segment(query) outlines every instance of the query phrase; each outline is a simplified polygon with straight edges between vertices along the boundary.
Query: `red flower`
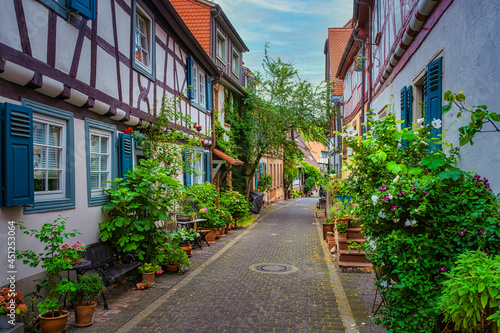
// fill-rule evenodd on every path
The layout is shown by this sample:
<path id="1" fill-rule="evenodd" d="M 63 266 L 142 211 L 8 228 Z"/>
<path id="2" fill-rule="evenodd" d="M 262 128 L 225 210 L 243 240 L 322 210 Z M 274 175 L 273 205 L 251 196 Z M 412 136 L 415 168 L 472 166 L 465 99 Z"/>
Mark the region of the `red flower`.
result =
<path id="1" fill-rule="evenodd" d="M 205 145 L 205 141 L 203 140 L 201 140 L 201 144 L 204 145 Z"/>
<path id="2" fill-rule="evenodd" d="M 133 130 L 133 129 L 134 128 L 130 127 L 124 130 L 125 135 L 126 134 L 130 134 Z"/>

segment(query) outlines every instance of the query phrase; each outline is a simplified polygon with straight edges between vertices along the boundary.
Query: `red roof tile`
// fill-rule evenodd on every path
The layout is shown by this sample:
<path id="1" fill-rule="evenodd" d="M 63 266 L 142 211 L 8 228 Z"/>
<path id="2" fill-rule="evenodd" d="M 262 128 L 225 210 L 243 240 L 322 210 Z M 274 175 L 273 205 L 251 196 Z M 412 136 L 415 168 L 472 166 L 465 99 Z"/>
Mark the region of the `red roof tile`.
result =
<path id="1" fill-rule="evenodd" d="M 344 52 L 352 32 L 353 28 L 328 28 L 328 34 L 330 53 L 330 60 L 331 76 L 330 80 L 335 83 L 334 88 L 333 95 L 339 96 L 343 94 L 343 80 L 338 79 L 335 77 L 336 73 L 336 69 L 338 68 Z"/>
<path id="2" fill-rule="evenodd" d="M 186 24 L 205 51 L 210 55 L 210 11 L 211 7 L 196 0 L 169 0 Z"/>
<path id="3" fill-rule="evenodd" d="M 234 158 L 226 154 L 219 150 L 214 148 L 212 152 L 220 158 L 223 159 L 232 165 L 243 165 L 244 163 L 244 162 L 236 158 Z"/>

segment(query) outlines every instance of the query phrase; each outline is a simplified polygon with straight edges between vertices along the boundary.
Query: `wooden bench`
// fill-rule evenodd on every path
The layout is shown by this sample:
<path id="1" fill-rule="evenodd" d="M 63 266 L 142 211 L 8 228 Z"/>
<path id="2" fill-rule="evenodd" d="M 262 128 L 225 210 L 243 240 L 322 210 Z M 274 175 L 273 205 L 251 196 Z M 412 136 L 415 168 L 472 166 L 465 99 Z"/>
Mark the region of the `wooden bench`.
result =
<path id="1" fill-rule="evenodd" d="M 97 242 L 87 246 L 87 249 L 80 255 L 91 262 L 91 265 L 81 270 L 77 270 L 77 274 L 83 274 L 89 270 L 97 270 L 102 277 L 105 285 L 111 284 L 119 277 L 135 269 L 143 263 L 136 260 L 134 256 L 130 254 L 127 255 L 127 260 L 120 263 L 117 256 L 113 250 L 110 243 Z M 107 301 L 103 291 L 102 296 L 104 303 L 104 309 L 108 309 Z"/>

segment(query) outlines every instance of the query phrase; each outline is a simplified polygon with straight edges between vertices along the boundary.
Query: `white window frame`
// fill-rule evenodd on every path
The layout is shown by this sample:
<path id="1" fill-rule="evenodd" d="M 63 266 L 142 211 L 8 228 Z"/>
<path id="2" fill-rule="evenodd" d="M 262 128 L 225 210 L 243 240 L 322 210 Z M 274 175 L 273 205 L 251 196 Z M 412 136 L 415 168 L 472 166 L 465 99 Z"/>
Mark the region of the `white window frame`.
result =
<path id="1" fill-rule="evenodd" d="M 34 144 L 34 146 L 43 146 L 49 148 L 50 147 L 60 149 L 61 153 L 60 157 L 61 159 L 60 164 L 61 168 L 57 169 L 52 169 L 60 172 L 60 182 L 59 186 L 60 190 L 50 191 L 35 191 L 35 202 L 52 200 L 57 199 L 66 199 L 66 181 L 67 168 L 66 161 L 67 147 L 66 140 L 67 122 L 59 119 L 34 113 L 33 116 L 33 122 L 36 122 L 44 124 L 48 126 L 53 125 L 61 128 L 60 139 L 61 146 L 49 146 L 48 139 L 49 133 L 47 129 L 46 137 L 47 141 L 44 145 Z M 47 172 L 49 171 L 48 160 L 45 168 L 42 168 Z M 43 158 L 48 158 L 48 148 L 47 150 L 47 156 Z M 33 168 L 33 172 L 35 172 L 35 168 Z"/>
<path id="2" fill-rule="evenodd" d="M 203 108 L 207 107 L 206 106 L 206 98 L 205 85 L 206 75 L 204 71 L 195 63 L 193 66 L 193 94 L 192 102 Z"/>
<path id="3" fill-rule="evenodd" d="M 137 6 L 136 8 L 135 19 L 134 44 L 134 54 L 135 54 L 137 46 L 140 50 L 142 55 L 145 60 L 145 63 L 139 60 L 135 56 L 134 60 L 136 64 L 143 67 L 147 70 L 150 71 L 152 67 L 151 49 L 152 39 L 151 32 L 152 20 L 140 6 Z M 147 45 L 148 49 L 146 51 L 143 47 L 142 44 L 138 44 L 137 38 L 138 34 L 147 40 Z M 145 25 L 146 31 L 140 30 L 139 25 L 140 21 Z M 143 52 L 144 51 L 147 53 L 147 57 L 144 57 Z"/>
<path id="4" fill-rule="evenodd" d="M 231 62 L 232 66 L 231 70 L 233 74 L 239 78 L 240 74 L 241 60 L 239 52 L 236 49 L 232 48 L 232 60 Z"/>
<path id="5" fill-rule="evenodd" d="M 216 58 L 220 60 L 223 64 L 226 64 L 226 39 L 219 30 L 217 30 L 216 45 Z M 221 44 L 220 53 L 219 50 L 219 41 L 221 42 L 220 46 Z"/>
<path id="6" fill-rule="evenodd" d="M 107 131 L 90 127 L 89 130 L 89 139 L 90 141 L 93 135 L 98 136 L 100 138 L 104 137 L 108 139 L 107 148 L 107 154 L 100 153 L 100 148 L 98 153 L 99 157 L 102 155 L 107 155 L 107 177 L 106 181 L 111 181 L 112 173 L 112 145 L 111 147 L 112 139 L 112 133 Z M 99 167 L 99 172 L 98 170 L 99 177 L 98 184 L 99 188 L 95 189 L 91 189 L 91 197 L 99 197 L 103 196 L 103 192 L 110 187 L 110 183 L 106 183 L 105 187 L 101 187 L 101 176 L 103 172 L 100 168 L 101 167 L 100 158 L 98 163 Z M 90 150 L 90 169 L 92 162 L 92 154 L 96 154 Z M 90 177 L 97 171 L 90 170 Z M 90 178 L 90 186 L 92 186 L 92 182 Z M 99 149 L 100 147 L 100 139 L 99 141 Z M 91 142 L 88 143 L 91 145 Z"/>

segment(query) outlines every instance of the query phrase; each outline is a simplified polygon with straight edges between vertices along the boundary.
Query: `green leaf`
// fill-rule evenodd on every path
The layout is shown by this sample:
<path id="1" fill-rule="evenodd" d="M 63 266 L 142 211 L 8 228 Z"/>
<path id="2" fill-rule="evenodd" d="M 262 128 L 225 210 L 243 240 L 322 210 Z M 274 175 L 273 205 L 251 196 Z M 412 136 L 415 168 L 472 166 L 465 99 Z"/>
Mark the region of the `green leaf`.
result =
<path id="1" fill-rule="evenodd" d="M 420 175 L 422 172 L 423 171 L 419 168 L 413 167 L 408 170 L 408 174 L 416 175 Z"/>
<path id="2" fill-rule="evenodd" d="M 438 156 L 433 155 L 431 156 L 426 156 L 423 158 L 421 163 L 426 166 L 432 171 L 434 171 L 438 169 L 441 166 L 445 164 L 445 162 L 442 158 Z"/>
<path id="3" fill-rule="evenodd" d="M 485 292 L 484 291 L 481 295 L 481 300 L 482 308 L 484 309 L 486 306 L 488 302 L 488 294 Z"/>
<path id="4" fill-rule="evenodd" d="M 485 284 L 482 282 L 481 281 L 478 285 L 478 292 L 482 293 L 481 292 L 485 289 Z"/>

